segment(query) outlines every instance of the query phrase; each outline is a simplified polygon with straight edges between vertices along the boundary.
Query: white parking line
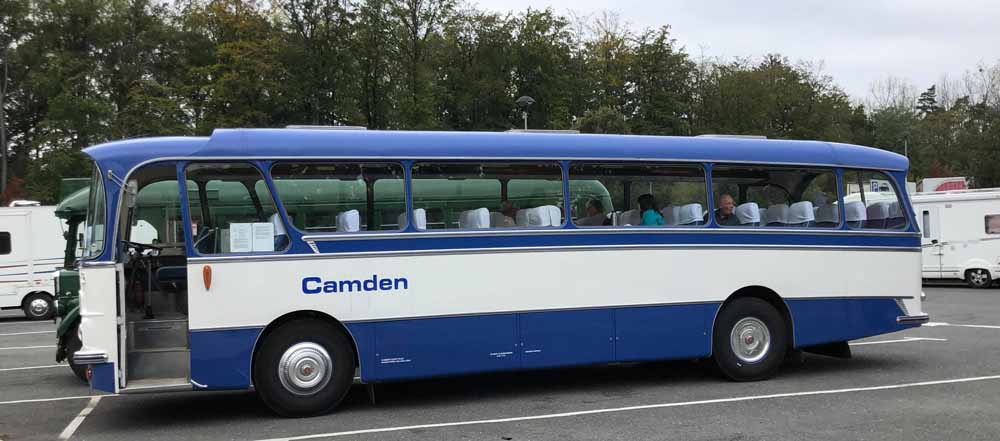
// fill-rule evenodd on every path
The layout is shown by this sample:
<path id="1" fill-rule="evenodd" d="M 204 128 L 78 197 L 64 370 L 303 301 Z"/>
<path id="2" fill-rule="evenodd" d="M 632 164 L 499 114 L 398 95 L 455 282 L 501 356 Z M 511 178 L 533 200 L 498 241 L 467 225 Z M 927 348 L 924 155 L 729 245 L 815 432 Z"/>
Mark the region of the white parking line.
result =
<path id="1" fill-rule="evenodd" d="M 66 440 L 70 439 L 77 429 L 83 422 L 88 415 L 90 414 L 100 401 L 102 397 L 100 396 L 93 396 L 87 406 L 75 417 L 59 435 L 58 439 L 62 440 Z"/>
<path id="2" fill-rule="evenodd" d="M 922 325 L 922 326 L 933 327 L 941 326 L 956 327 L 978 328 L 989 329 L 1000 329 L 1000 326 L 992 325 L 961 324 L 954 324 L 943 322 L 929 322 Z"/>
<path id="3" fill-rule="evenodd" d="M 53 325 L 52 321 L 14 321 L 10 322 L 0 322 L 0 326 L 7 325 Z"/>
<path id="4" fill-rule="evenodd" d="M 57 347 L 53 345 L 48 345 L 46 346 L 35 346 L 13 347 L 0 347 L 0 351 L 9 350 L 22 350 L 45 349 L 49 349 Z"/>
<path id="5" fill-rule="evenodd" d="M 896 343 L 900 343 L 922 341 L 932 341 L 945 342 L 949 340 L 942 338 L 916 337 L 906 337 L 902 339 L 892 340 L 872 341 L 864 342 L 850 343 L 850 346 L 872 345 L 877 344 Z"/>
<path id="6" fill-rule="evenodd" d="M 0 369 L 0 372 L 15 371 L 25 370 L 44 369 L 63 367 L 67 365 L 58 364 L 53 365 L 35 366 L 20 367 L 16 368 L 6 368 Z"/>
<path id="7" fill-rule="evenodd" d="M 825 395 L 887 390 L 992 380 L 1000 380 L 1000 375 L 986 376 L 908 383 L 877 386 L 827 390 L 822 390 L 776 394 L 749 396 L 656 404 L 580 411 L 517 417 L 462 421 L 367 429 L 294 436 L 285 438 L 275 438 L 259 441 L 289 441 L 391 432 L 461 426 L 490 424 L 571 417 L 585 415 L 612 413 L 676 407 L 783 398 Z"/>
<path id="8" fill-rule="evenodd" d="M 57 397 L 52 398 L 30 399 L 8 401 L 4 401 L 0 402 L 0 405 L 5 405 L 20 404 L 31 403 L 48 402 L 61 401 L 72 400 L 89 399 L 93 397 L 93 395 L 89 395 L 85 396 L 79 396 Z M 117 396 L 119 395 L 115 394 L 110 394 L 108 395 L 102 395 L 102 397 Z"/>
<path id="9" fill-rule="evenodd" d="M 33 332 L 28 332 L 12 333 L 8 333 L 0 334 L 0 337 L 9 336 L 29 335 L 34 334 L 44 334 L 55 333 L 55 331 L 37 331 Z"/>

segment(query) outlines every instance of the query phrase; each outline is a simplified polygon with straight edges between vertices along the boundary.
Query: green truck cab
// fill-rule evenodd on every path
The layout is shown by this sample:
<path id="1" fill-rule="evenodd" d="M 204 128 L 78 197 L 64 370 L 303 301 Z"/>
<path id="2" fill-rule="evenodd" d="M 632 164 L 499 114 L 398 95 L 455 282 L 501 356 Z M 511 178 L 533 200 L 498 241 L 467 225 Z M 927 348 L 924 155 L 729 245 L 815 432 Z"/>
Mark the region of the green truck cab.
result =
<path id="1" fill-rule="evenodd" d="M 86 381 L 86 366 L 73 363 L 72 355 L 83 346 L 77 330 L 80 322 L 79 299 L 79 272 L 76 267 L 77 261 L 78 228 L 85 219 L 89 195 L 89 190 L 85 188 L 74 192 L 63 200 L 56 208 L 55 215 L 66 222 L 67 228 L 64 234 L 66 241 L 63 268 L 59 269 L 54 276 L 56 304 L 57 338 L 56 362 L 66 360 L 72 370 L 81 380 Z"/>

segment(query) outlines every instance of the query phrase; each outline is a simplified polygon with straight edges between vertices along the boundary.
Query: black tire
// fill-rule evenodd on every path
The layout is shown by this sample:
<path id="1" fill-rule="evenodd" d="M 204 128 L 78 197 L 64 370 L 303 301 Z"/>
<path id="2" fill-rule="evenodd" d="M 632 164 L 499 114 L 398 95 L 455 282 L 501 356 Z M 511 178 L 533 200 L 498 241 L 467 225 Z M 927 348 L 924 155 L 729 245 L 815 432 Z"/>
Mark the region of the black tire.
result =
<path id="1" fill-rule="evenodd" d="M 77 325 L 68 330 L 65 340 L 66 344 L 66 360 L 73 373 L 83 382 L 87 383 L 86 373 L 87 365 L 77 364 L 74 361 L 74 354 L 82 348 L 82 343 L 79 338 Z"/>
<path id="2" fill-rule="evenodd" d="M 734 381 L 755 381 L 767 379 L 775 375 L 786 357 L 788 345 L 787 327 L 780 313 L 769 303 L 761 299 L 748 297 L 737 299 L 725 305 L 717 316 L 713 333 L 713 357 L 718 368 L 723 375 Z M 736 354 L 731 341 L 734 329 L 744 319 L 748 321 L 755 320 L 766 328 L 769 345 L 755 356 L 742 359 Z M 752 339 L 759 342 L 762 337 L 751 335 Z"/>
<path id="3" fill-rule="evenodd" d="M 55 309 L 53 299 L 48 293 L 37 292 L 27 296 L 22 303 L 22 310 L 29 320 L 51 320 L 55 313 Z M 45 301 L 45 308 L 40 308 L 36 305 L 39 305 L 38 301 Z"/>
<path id="4" fill-rule="evenodd" d="M 315 319 L 301 319 L 283 324 L 265 337 L 254 359 L 253 366 L 253 376 L 256 391 L 264 403 L 277 414 L 287 417 L 304 417 L 327 413 L 333 410 L 346 395 L 353 383 L 356 355 L 349 338 L 338 328 L 326 322 Z M 283 355 L 292 347 L 303 343 L 311 343 L 322 347 L 327 353 L 332 361 L 333 371 L 329 375 L 329 382 L 316 390 L 310 390 L 307 395 L 297 395 L 282 383 L 279 366 Z"/>
<path id="5" fill-rule="evenodd" d="M 966 272 L 965 281 L 969 287 L 979 289 L 985 289 L 991 287 L 993 282 L 989 271 L 984 269 L 971 269 Z"/>

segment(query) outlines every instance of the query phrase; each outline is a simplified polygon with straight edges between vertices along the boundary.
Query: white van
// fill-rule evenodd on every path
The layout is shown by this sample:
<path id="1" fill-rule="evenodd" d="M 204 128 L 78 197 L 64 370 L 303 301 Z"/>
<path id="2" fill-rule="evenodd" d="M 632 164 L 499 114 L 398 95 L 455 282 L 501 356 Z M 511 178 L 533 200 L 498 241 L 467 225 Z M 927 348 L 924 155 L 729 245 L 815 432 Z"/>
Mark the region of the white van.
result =
<path id="1" fill-rule="evenodd" d="M 922 234 L 922 257 L 923 279 L 963 279 L 970 287 L 981 288 L 991 287 L 1000 277 L 1000 188 L 983 189 L 920 193 L 914 194 L 911 199 Z"/>
<path id="2" fill-rule="evenodd" d="M 53 275 L 56 268 L 62 266 L 65 246 L 62 223 L 54 214 L 55 206 L 0 207 L 0 309 L 22 309 L 28 318 L 40 320 L 52 318 L 55 311 L 53 303 L 54 294 Z"/>

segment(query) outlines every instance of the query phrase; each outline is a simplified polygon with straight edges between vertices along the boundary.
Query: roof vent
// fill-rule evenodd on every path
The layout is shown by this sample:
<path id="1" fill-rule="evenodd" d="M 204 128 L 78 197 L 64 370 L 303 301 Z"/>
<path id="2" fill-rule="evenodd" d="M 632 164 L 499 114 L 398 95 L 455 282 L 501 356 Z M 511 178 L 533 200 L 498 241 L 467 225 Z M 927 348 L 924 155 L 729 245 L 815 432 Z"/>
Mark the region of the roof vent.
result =
<path id="1" fill-rule="evenodd" d="M 319 130 L 367 130 L 367 128 L 363 126 L 336 126 L 314 125 L 289 125 L 284 128 L 289 129 L 296 129 Z"/>

